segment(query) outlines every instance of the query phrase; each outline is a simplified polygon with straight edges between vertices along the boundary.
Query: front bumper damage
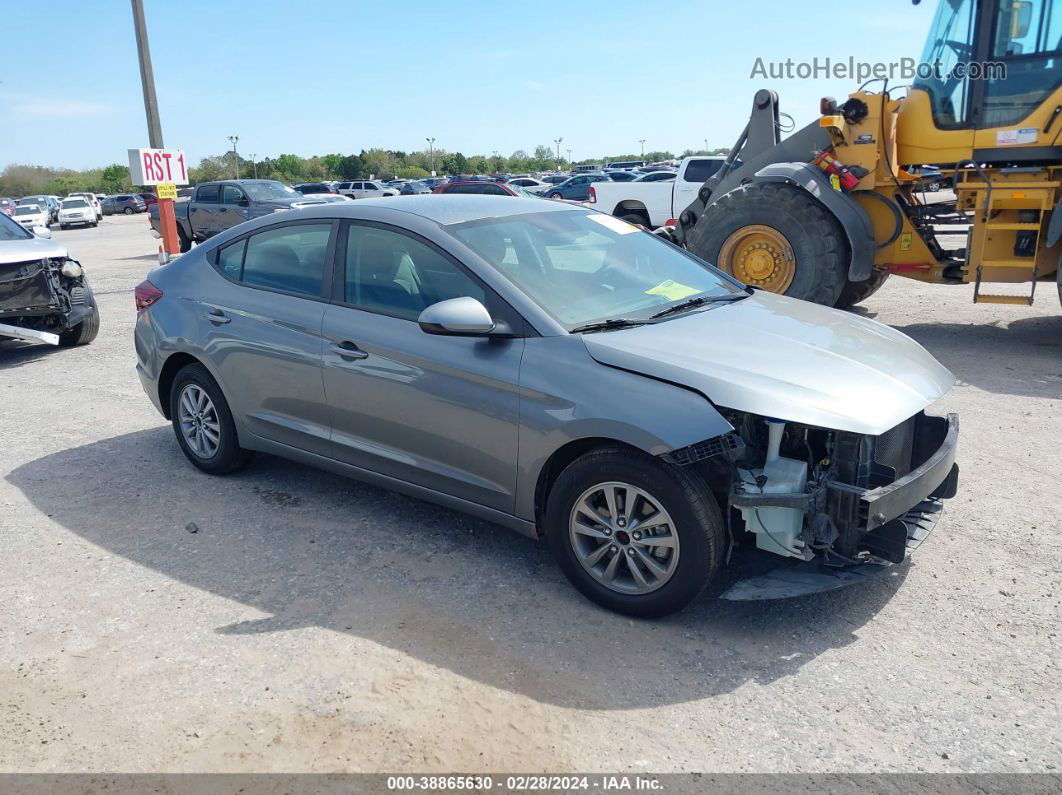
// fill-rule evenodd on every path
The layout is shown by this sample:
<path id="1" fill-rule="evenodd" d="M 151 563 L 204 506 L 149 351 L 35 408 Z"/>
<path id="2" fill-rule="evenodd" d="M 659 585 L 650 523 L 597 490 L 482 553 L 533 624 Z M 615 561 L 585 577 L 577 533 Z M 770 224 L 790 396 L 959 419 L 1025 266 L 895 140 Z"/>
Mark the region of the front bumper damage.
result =
<path id="1" fill-rule="evenodd" d="M 728 497 L 732 509 L 770 508 L 791 508 L 805 513 L 807 524 L 816 526 L 821 536 L 823 525 L 829 525 L 830 546 L 809 560 L 790 559 L 768 572 L 743 579 L 726 590 L 720 598 L 731 600 L 760 600 L 785 598 L 832 590 L 878 575 L 901 562 L 930 535 L 942 511 L 943 501 L 956 495 L 958 476 L 956 457 L 959 421 L 956 414 L 936 418 L 922 412 L 911 418 L 902 465 L 893 458 L 891 467 L 861 453 L 859 436 L 838 434 L 837 451 L 842 461 L 830 469 L 831 476 L 809 484 L 805 492 L 782 494 L 749 493 L 737 482 Z M 899 465 L 906 474 L 896 476 Z"/>
<path id="2" fill-rule="evenodd" d="M 0 264 L 0 336 L 27 339 L 35 339 L 55 345 L 59 344 L 59 335 L 75 327 L 95 310 L 93 295 L 79 263 L 65 257 Z M 63 266 L 70 264 L 77 266 L 77 276 L 63 275 Z"/>

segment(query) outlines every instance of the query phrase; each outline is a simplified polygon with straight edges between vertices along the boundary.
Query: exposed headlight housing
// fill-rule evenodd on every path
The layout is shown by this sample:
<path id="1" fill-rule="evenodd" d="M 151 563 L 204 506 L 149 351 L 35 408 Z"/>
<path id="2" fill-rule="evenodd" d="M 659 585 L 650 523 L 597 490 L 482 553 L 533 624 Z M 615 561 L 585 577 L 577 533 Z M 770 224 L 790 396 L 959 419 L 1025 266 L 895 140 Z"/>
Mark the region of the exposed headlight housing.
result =
<path id="1" fill-rule="evenodd" d="M 62 276 L 72 279 L 80 278 L 83 274 L 83 269 L 78 262 L 67 260 L 63 265 L 61 269 Z"/>

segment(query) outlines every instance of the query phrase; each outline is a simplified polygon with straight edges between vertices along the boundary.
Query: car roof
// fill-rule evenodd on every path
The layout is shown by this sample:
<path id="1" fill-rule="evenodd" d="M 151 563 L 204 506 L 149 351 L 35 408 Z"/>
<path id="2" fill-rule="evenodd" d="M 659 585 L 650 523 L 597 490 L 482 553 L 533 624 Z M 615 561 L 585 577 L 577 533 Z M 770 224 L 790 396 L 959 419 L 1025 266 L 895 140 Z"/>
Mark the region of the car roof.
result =
<path id="1" fill-rule="evenodd" d="M 315 215 L 354 218 L 362 217 L 361 211 L 370 208 L 376 210 L 385 209 L 394 213 L 416 215 L 444 226 L 487 218 L 495 218 L 545 212 L 591 212 L 581 206 L 535 198 L 472 194 L 423 194 L 419 195 L 381 199 L 365 199 L 354 202 L 316 205 L 300 211 L 311 212 Z"/>

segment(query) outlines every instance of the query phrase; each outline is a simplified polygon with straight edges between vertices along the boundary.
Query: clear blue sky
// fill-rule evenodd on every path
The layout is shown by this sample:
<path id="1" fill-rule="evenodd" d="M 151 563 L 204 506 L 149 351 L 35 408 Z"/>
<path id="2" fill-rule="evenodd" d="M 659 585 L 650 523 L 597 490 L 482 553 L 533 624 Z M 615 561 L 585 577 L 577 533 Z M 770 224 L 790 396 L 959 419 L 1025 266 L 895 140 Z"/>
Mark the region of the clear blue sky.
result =
<path id="1" fill-rule="evenodd" d="M 227 135 L 240 134 L 240 152 L 260 157 L 289 152 L 305 156 L 380 147 L 410 151 L 425 148 L 425 136 L 435 136 L 436 146 L 468 155 L 529 150 L 562 135 L 574 158 L 638 151 L 638 139 L 645 138 L 647 150 L 730 146 L 744 125 L 755 89 L 765 86 L 779 91 L 783 108 L 803 124 L 814 118 L 822 94 L 844 97 L 857 81 L 749 79 L 757 55 L 768 60 L 825 58 L 891 62 L 906 56 L 917 58 L 936 3 L 928 0 L 916 8 L 907 0 L 846 2 L 843 14 L 832 15 L 829 6 L 783 0 L 632 2 L 421 0 L 209 0 L 145 1 L 165 143 L 187 151 L 192 161 L 228 149 Z M 130 6 L 125 0 L 50 0 L 46 13 L 40 3 L 5 3 L 0 15 L 0 45 L 5 67 L 0 73 L 0 166 L 17 163 L 81 168 L 126 161 L 126 148 L 148 145 Z"/>

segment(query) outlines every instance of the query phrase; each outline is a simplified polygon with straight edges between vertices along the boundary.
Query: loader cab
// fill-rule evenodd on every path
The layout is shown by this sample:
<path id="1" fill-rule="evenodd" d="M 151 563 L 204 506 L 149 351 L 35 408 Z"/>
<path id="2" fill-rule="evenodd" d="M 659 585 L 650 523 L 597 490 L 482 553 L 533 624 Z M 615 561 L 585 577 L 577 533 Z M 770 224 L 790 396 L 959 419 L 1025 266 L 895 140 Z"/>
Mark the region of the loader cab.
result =
<path id="1" fill-rule="evenodd" d="M 983 129 L 1017 125 L 1045 101 L 1062 83 L 1062 0 L 940 0 L 912 87 L 928 93 L 935 127 L 942 130 Z"/>

